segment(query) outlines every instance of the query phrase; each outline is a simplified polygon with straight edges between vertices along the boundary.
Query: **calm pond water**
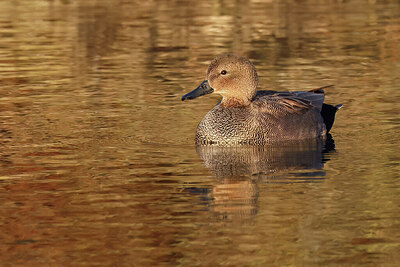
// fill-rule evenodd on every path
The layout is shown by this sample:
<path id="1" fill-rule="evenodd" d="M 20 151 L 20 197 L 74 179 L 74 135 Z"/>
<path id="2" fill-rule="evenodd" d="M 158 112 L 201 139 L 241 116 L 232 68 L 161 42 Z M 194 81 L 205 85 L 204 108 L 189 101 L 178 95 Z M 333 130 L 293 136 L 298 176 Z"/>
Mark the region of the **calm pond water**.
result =
<path id="1" fill-rule="evenodd" d="M 397 266 L 400 261 L 400 140 L 400 3 L 396 1 L 355 0 L 345 1 L 291 0 L 207 1 L 61 0 L 0 1 L 0 261 L 2 266 L 285 266 L 345 265 Z M 326 103 L 345 105 L 339 112 L 329 140 L 289 143 L 284 146 L 225 148 L 194 146 L 195 128 L 206 112 L 218 102 L 218 96 L 206 96 L 193 101 L 181 102 L 180 96 L 195 88 L 205 77 L 206 68 L 212 58 L 227 51 L 249 57 L 256 65 L 260 78 L 260 89 L 290 90 L 309 89 L 332 84 L 336 86 L 327 90 Z"/>

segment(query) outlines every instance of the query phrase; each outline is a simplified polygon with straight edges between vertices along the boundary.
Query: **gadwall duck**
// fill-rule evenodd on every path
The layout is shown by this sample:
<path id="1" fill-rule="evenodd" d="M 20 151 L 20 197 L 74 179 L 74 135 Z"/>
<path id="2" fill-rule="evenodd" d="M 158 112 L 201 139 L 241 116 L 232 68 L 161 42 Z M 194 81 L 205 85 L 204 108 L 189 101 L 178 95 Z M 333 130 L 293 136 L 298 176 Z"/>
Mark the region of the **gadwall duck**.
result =
<path id="1" fill-rule="evenodd" d="M 274 91 L 257 91 L 258 79 L 255 67 L 248 59 L 229 54 L 216 57 L 208 67 L 206 78 L 197 88 L 181 98 L 183 100 L 193 99 L 214 92 L 221 95 L 222 99 L 213 109 L 209 111 L 198 125 L 195 138 L 196 144 L 238 145 L 240 144 L 261 145 L 275 141 L 296 140 L 320 137 L 324 137 L 333 125 L 335 113 L 342 105 L 332 106 L 324 103 L 324 87 L 309 91 L 280 92 Z"/>

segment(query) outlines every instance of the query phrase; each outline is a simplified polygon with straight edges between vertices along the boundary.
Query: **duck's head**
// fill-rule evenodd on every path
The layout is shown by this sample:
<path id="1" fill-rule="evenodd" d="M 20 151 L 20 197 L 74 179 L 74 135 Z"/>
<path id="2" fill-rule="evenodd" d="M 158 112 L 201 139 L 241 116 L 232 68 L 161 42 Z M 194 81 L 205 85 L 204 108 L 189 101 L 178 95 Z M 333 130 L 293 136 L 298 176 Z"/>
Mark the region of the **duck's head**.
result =
<path id="1" fill-rule="evenodd" d="M 258 79 L 257 73 L 253 64 L 246 58 L 236 56 L 232 54 L 227 54 L 218 57 L 213 60 L 209 66 L 207 71 L 206 78 L 199 87 L 187 94 L 181 97 L 182 100 L 193 99 L 200 96 L 214 92 L 220 94 L 223 98 L 220 105 L 233 106 L 245 106 L 250 104 L 251 100 L 256 93 L 257 89 Z"/>

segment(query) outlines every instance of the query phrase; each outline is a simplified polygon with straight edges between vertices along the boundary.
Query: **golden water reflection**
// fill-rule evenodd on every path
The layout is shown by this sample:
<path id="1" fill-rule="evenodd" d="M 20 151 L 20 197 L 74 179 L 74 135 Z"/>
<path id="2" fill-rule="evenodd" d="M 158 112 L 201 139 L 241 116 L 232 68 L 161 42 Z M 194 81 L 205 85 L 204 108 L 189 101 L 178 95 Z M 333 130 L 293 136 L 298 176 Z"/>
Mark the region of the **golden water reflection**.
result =
<path id="1" fill-rule="evenodd" d="M 400 106 L 400 6 L 398 1 L 319 1 L 315 0 L 295 1 L 224 1 L 44 0 L 22 0 L 18 1 L 0 1 L 0 152 L 0 262 L 5 266 L 75 266 L 79 265 L 130 266 L 307 265 L 381 265 L 394 266 L 399 262 L 400 230 L 398 219 L 400 198 L 398 138 Z M 219 100 L 216 95 L 185 103 L 178 98 L 203 80 L 207 65 L 217 54 L 231 52 L 249 57 L 256 65 L 260 78 L 260 89 L 310 89 L 331 84 L 337 85 L 327 91 L 326 102 L 334 104 L 343 103 L 332 131 L 336 146 L 334 151 L 319 143 L 288 147 L 227 149 L 219 148 L 196 148 L 193 140 L 196 126 L 201 119 Z"/>
<path id="2" fill-rule="evenodd" d="M 215 214 L 224 220 L 232 220 L 232 218 L 243 220 L 257 214 L 257 201 L 259 193 L 258 183 L 310 183 L 321 182 L 325 174 L 322 170 L 324 159 L 324 155 L 334 153 L 334 141 L 330 135 L 324 140 L 320 139 L 312 140 L 294 141 L 282 143 L 272 143 L 264 147 L 252 146 L 226 147 L 210 146 L 198 146 L 197 151 L 204 164 L 212 173 L 216 177 L 218 182 L 212 187 L 210 196 L 212 200 L 211 206 Z"/>

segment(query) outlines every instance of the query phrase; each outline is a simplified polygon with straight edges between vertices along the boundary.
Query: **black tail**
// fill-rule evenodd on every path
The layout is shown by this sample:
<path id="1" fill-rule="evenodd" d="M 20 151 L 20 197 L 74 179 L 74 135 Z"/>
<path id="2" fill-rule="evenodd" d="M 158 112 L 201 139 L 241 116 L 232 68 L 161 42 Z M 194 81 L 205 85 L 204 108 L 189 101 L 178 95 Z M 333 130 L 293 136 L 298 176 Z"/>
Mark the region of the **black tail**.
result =
<path id="1" fill-rule="evenodd" d="M 321 114 L 323 118 L 324 122 L 326 126 L 327 132 L 329 132 L 333 125 L 335 117 L 336 112 L 343 106 L 343 104 L 335 105 L 335 106 L 327 104 L 324 103 L 322 107 Z"/>

